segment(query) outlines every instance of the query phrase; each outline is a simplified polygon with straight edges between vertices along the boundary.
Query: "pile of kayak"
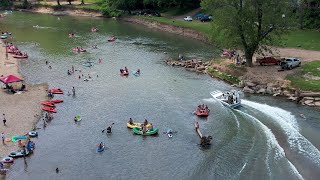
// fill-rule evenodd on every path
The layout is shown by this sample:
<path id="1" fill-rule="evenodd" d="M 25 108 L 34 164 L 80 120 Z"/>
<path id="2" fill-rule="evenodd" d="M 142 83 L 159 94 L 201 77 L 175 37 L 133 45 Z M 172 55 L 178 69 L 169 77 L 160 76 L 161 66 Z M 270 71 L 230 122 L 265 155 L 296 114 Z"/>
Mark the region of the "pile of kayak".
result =
<path id="1" fill-rule="evenodd" d="M 43 105 L 41 108 L 41 109 L 50 113 L 55 113 L 57 112 L 55 108 L 57 107 L 55 106 L 57 103 L 61 103 L 64 101 L 61 99 L 51 99 L 51 100 L 43 102 L 41 102 L 41 105 Z M 50 94 L 63 94 L 63 91 L 60 89 L 49 89 L 48 92 Z"/>

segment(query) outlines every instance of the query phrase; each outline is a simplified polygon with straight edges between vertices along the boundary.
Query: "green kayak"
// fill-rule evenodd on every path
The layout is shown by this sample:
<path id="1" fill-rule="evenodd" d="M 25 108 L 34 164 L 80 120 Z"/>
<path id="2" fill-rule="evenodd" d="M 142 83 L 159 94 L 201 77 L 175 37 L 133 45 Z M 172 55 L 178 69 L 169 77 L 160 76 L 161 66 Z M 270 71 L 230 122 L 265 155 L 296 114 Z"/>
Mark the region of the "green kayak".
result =
<path id="1" fill-rule="evenodd" d="M 158 133 L 158 128 L 153 128 L 151 131 L 150 128 L 147 132 L 143 133 L 140 127 L 133 127 L 133 130 L 135 134 L 142 135 L 153 135 Z"/>

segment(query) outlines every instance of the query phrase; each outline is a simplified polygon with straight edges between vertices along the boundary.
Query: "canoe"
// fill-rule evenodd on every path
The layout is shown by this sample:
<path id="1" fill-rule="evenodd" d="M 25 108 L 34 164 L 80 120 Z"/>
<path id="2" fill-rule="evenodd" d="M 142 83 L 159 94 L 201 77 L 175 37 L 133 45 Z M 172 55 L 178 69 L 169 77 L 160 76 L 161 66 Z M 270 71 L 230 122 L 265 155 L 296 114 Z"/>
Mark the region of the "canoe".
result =
<path id="1" fill-rule="evenodd" d="M 9 155 L 9 157 L 16 158 L 26 156 L 28 156 L 30 153 L 28 150 L 24 152 L 25 151 L 18 150 L 20 151 L 12 151 Z"/>
<path id="2" fill-rule="evenodd" d="M 205 110 L 201 110 L 198 108 L 195 113 L 197 116 L 205 117 L 209 115 L 210 110 L 209 109 Z"/>
<path id="3" fill-rule="evenodd" d="M 43 110 L 49 112 L 57 113 L 55 112 L 57 112 L 54 108 L 48 107 L 43 107 L 45 106 L 41 107 L 42 109 Z"/>
<path id="4" fill-rule="evenodd" d="M 28 58 L 28 55 L 13 55 L 13 58 L 20 59 Z"/>
<path id="5" fill-rule="evenodd" d="M 131 129 L 135 127 L 141 127 L 141 124 L 143 123 L 135 123 L 134 121 L 133 125 L 132 125 L 128 123 L 127 122 L 127 127 Z M 148 123 L 146 127 L 149 128 L 152 126 L 149 124 Z"/>
<path id="6" fill-rule="evenodd" d="M 54 94 L 63 94 L 63 90 L 59 89 L 49 89 L 48 92 Z"/>
<path id="7" fill-rule="evenodd" d="M 27 139 L 27 136 L 12 136 L 11 140 L 13 141 L 11 142 L 15 142 L 22 139 Z"/>
<path id="8" fill-rule="evenodd" d="M 55 106 L 52 102 L 48 101 L 44 102 L 41 102 L 41 104 L 47 106 L 55 108 Z"/>
<path id="9" fill-rule="evenodd" d="M 62 103 L 64 101 L 60 99 L 51 99 L 53 100 L 48 101 L 55 104 L 56 103 Z"/>
<path id="10" fill-rule="evenodd" d="M 143 133 L 140 127 L 135 127 L 134 126 L 133 131 L 135 134 L 147 136 L 148 135 L 154 135 L 158 133 L 158 128 L 154 128 L 151 130 L 146 131 L 148 132 Z"/>

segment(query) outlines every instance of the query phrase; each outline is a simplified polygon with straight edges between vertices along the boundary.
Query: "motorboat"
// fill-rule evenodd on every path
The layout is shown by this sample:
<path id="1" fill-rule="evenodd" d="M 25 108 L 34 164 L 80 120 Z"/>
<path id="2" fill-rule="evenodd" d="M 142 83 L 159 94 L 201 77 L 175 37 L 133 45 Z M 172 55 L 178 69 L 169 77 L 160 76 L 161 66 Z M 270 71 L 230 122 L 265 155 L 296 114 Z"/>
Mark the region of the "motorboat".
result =
<path id="1" fill-rule="evenodd" d="M 241 101 L 239 93 L 237 90 L 233 90 L 226 92 L 222 92 L 218 90 L 217 90 L 210 93 L 214 99 L 218 100 L 219 101 L 224 105 L 230 108 L 236 108 L 240 106 L 241 105 Z"/>

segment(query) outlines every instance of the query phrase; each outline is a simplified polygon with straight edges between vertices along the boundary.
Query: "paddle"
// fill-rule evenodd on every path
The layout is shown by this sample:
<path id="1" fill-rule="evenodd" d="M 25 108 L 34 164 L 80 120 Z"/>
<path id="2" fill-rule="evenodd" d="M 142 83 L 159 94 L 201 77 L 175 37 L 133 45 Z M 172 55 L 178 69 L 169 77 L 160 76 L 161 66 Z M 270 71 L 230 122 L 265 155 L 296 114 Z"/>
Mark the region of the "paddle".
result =
<path id="1" fill-rule="evenodd" d="M 103 133 L 106 129 L 103 129 L 102 132 Z M 112 123 L 111 126 L 115 124 L 113 123 Z"/>

